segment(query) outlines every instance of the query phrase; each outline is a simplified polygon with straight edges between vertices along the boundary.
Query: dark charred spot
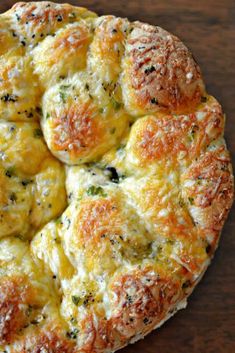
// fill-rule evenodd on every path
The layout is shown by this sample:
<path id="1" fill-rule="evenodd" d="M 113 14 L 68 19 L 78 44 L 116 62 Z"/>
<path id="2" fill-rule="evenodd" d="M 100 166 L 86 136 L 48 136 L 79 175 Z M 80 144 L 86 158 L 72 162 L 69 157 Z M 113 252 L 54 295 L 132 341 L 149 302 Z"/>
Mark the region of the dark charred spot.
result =
<path id="1" fill-rule="evenodd" d="M 191 286 L 191 282 L 192 281 L 189 280 L 185 281 L 182 285 L 182 289 L 186 289 L 190 287 Z"/>
<path id="2" fill-rule="evenodd" d="M 17 197 L 15 193 L 13 192 L 12 192 L 9 197 L 10 201 L 13 203 L 17 201 Z"/>
<path id="3" fill-rule="evenodd" d="M 153 104 L 158 105 L 158 100 L 155 98 L 151 98 L 150 102 Z"/>
<path id="4" fill-rule="evenodd" d="M 210 254 L 210 253 L 212 249 L 212 247 L 209 243 L 206 247 L 206 253 L 209 254 Z"/>
<path id="5" fill-rule="evenodd" d="M 3 95 L 1 98 L 2 101 L 5 102 L 16 102 L 18 100 L 18 96 L 15 96 L 17 95 L 6 93 L 8 94 Z"/>
<path id="6" fill-rule="evenodd" d="M 33 182 L 33 180 L 31 179 L 23 179 L 21 182 L 21 184 L 25 187 L 29 184 Z"/>
<path id="7" fill-rule="evenodd" d="M 144 72 L 146 73 L 144 74 L 148 74 L 147 75 L 152 73 L 152 72 L 156 71 L 155 67 L 153 66 L 146 68 Z"/>
<path id="8" fill-rule="evenodd" d="M 201 98 L 201 102 L 203 103 L 207 102 L 207 97 L 203 96 Z"/>
<path id="9" fill-rule="evenodd" d="M 149 320 L 146 316 L 143 320 L 143 322 L 146 326 L 149 322 Z"/>
<path id="10" fill-rule="evenodd" d="M 109 177 L 111 181 L 115 183 L 119 183 L 119 176 L 116 169 L 113 167 L 107 167 L 106 169 L 109 173 Z"/>
<path id="11" fill-rule="evenodd" d="M 57 15 L 57 17 L 56 17 L 58 22 L 62 22 L 63 21 L 63 17 L 61 15 Z"/>

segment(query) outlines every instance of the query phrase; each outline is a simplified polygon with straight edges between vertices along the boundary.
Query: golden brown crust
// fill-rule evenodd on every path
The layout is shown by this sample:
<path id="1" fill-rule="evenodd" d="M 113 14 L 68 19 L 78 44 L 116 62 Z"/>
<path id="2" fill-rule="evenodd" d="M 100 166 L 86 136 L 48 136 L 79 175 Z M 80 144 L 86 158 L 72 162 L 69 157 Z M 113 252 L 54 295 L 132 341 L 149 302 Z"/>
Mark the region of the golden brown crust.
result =
<path id="1" fill-rule="evenodd" d="M 52 128 L 59 133 L 55 134 L 53 143 L 55 150 L 60 150 L 69 149 L 71 152 L 71 158 L 74 159 L 73 155 L 82 155 L 87 148 L 91 149 L 98 145 L 100 141 L 100 135 L 102 134 L 102 130 L 98 126 L 98 122 L 93 118 L 94 112 L 90 109 L 93 109 L 87 104 L 76 106 L 70 106 L 69 111 L 65 111 L 63 115 L 54 119 Z M 63 131 L 67 137 L 62 141 L 61 131 Z M 57 130 L 59 126 L 60 130 Z"/>
<path id="2" fill-rule="evenodd" d="M 83 8 L 74 7 L 68 4 L 57 4 L 47 1 L 43 1 L 38 4 L 35 2 L 30 2 L 28 3 L 24 2 L 16 3 L 11 10 L 6 13 L 10 18 L 12 22 L 12 28 L 16 31 L 17 35 L 21 36 L 25 42 L 25 45 L 34 45 L 43 40 L 48 35 L 52 35 L 60 28 L 66 24 L 78 21 L 80 18 L 93 17 L 95 14 Z"/>
<path id="3" fill-rule="evenodd" d="M 46 332 L 42 334 L 40 334 L 36 337 L 32 337 L 31 339 L 28 339 L 24 346 L 17 351 L 14 352 L 16 353 L 39 353 L 43 352 L 58 353 L 75 353 L 74 346 L 74 344 L 67 339 L 67 340 L 60 337 L 57 333 L 50 332 Z"/>
<path id="4" fill-rule="evenodd" d="M 80 213 L 78 217 L 77 224 L 77 229 L 81 230 L 81 234 L 84 240 L 81 239 L 81 243 L 85 246 L 91 237 L 93 237 L 92 241 L 99 243 L 101 239 L 104 234 L 108 236 L 114 233 L 118 236 L 121 233 L 120 230 L 121 219 L 120 214 L 120 208 L 118 211 L 118 206 L 119 206 L 115 200 L 109 200 L 101 199 L 87 202 L 82 205 Z"/>
<path id="5" fill-rule="evenodd" d="M 115 277 L 109 287 L 111 300 L 112 312 L 111 318 L 106 317 L 102 319 L 97 317 L 98 312 L 91 312 L 79 323 L 79 327 L 81 334 L 79 342 L 79 348 L 83 353 L 94 352 L 113 351 L 124 345 L 134 337 L 139 334 L 144 335 L 154 328 L 163 318 L 167 311 L 180 299 L 181 291 L 181 284 L 177 277 L 173 278 L 163 270 L 149 267 L 142 270 L 136 270 L 127 274 L 120 274 Z"/>
<path id="6" fill-rule="evenodd" d="M 0 344 L 6 343 L 10 343 L 13 339 L 15 334 L 23 327 L 27 324 L 26 308 L 22 307 L 28 303 L 29 289 L 23 278 L 3 278 L 0 283 Z"/>
<path id="7" fill-rule="evenodd" d="M 188 50 L 179 39 L 160 28 L 137 22 L 135 22 L 131 33 L 127 41 L 127 50 L 124 61 L 124 83 L 126 87 L 125 93 L 131 95 L 126 101 L 127 108 L 130 112 L 140 114 L 154 112 L 161 110 L 177 112 L 188 111 L 195 107 L 199 102 L 204 92 L 204 88 L 199 67 L 197 66 Z"/>
<path id="8" fill-rule="evenodd" d="M 0 279 L 0 344 L 8 343 L 12 343 L 14 340 L 21 332 L 24 329 L 32 322 L 33 322 L 37 312 L 40 307 L 39 292 L 32 285 L 27 277 L 23 275 L 16 275 L 14 276 L 6 276 Z"/>
<path id="9" fill-rule="evenodd" d="M 224 117 L 220 103 L 206 93 L 200 70 L 189 51 L 179 39 L 161 28 L 112 16 L 98 16 L 86 9 L 46 1 L 19 3 L 0 17 L 0 236 L 0 348 L 10 353 L 110 353 L 144 336 L 160 325 L 182 306 L 205 271 L 215 251 L 223 225 L 233 201 L 233 178 L 230 157 L 223 139 Z"/>
<path id="10" fill-rule="evenodd" d="M 205 235 L 208 239 L 211 248 L 210 251 L 216 248 L 219 235 L 226 219 L 233 202 L 233 196 L 234 184 L 230 157 L 225 147 L 226 146 L 219 146 L 216 150 L 208 151 L 191 165 L 187 172 L 182 175 L 182 182 L 184 186 L 184 194 L 188 202 L 190 201 L 191 214 L 195 222 L 198 226 L 203 228 Z"/>
<path id="11" fill-rule="evenodd" d="M 218 138 L 222 135 L 224 127 L 224 118 L 220 104 L 212 97 L 205 97 L 207 104 L 202 104 L 192 113 L 181 115 L 176 115 L 160 114 L 147 116 L 137 120 L 133 126 L 127 146 L 127 160 L 138 167 L 145 168 L 154 164 L 159 164 L 166 169 L 169 164 L 177 169 L 177 165 L 188 165 L 202 154 L 210 143 Z"/>
<path id="12" fill-rule="evenodd" d="M 179 299 L 179 295 L 181 290 L 180 286 L 180 282 L 175 279 L 168 277 L 165 273 L 157 272 L 150 268 L 146 268 L 145 270 L 122 275 L 118 278 L 115 278 L 111 287 L 111 292 L 114 296 L 114 302 L 112 303 L 115 308 L 111 323 L 112 330 L 120 335 L 123 341 L 129 340 L 137 334 L 144 334 L 154 327 L 161 320 L 172 305 Z"/>

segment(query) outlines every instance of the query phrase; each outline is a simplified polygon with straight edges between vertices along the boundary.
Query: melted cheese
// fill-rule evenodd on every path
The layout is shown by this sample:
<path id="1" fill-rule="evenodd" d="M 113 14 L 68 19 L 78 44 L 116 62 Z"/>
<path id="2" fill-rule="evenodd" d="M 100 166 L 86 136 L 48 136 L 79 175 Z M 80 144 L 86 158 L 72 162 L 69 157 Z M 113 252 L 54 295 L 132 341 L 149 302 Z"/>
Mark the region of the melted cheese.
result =
<path id="1" fill-rule="evenodd" d="M 65 177 L 63 168 L 60 163 L 51 156 L 42 138 L 42 133 L 38 123 L 13 123 L 0 121 L 0 183 L 1 187 L 0 196 L 0 237 L 10 235 L 31 236 L 33 231 L 61 213 L 66 205 L 66 198 L 64 184 Z"/>

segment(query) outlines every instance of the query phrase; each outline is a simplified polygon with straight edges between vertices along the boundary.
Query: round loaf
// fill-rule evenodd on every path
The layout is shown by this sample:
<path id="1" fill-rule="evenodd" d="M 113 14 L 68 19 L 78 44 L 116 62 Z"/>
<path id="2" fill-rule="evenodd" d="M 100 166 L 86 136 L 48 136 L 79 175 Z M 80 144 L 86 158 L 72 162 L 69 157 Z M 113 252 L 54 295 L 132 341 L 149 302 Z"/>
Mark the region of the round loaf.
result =
<path id="1" fill-rule="evenodd" d="M 0 16 L 0 350 L 9 353 L 111 353 L 141 338 L 159 326 L 178 310 L 185 307 L 187 299 L 207 268 L 218 244 L 220 234 L 233 200 L 233 177 L 230 157 L 223 137 L 225 119 L 220 103 L 206 92 L 200 70 L 191 53 L 179 39 L 162 28 L 113 16 L 99 16 L 83 8 L 49 2 L 21 2 Z"/>

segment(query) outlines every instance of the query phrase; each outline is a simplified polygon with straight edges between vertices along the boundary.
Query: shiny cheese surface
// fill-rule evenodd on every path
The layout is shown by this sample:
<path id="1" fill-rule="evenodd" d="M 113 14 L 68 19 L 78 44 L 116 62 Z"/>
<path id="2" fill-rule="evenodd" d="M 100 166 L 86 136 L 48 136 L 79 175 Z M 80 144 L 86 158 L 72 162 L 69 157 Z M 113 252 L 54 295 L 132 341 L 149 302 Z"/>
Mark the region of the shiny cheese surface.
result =
<path id="1" fill-rule="evenodd" d="M 230 159 L 223 136 L 225 120 L 220 103 L 206 92 L 200 70 L 192 55 L 180 40 L 161 28 L 112 16 L 99 16 L 83 8 L 49 2 L 29 2 L 15 4 L 12 9 L 0 16 L 0 351 L 11 353 L 111 353 L 143 337 L 185 305 L 186 300 L 207 268 L 218 244 L 220 233 L 233 200 L 233 177 Z"/>
<path id="2" fill-rule="evenodd" d="M 16 235 L 25 238 L 31 237 L 38 228 L 61 213 L 66 205 L 66 196 L 64 184 L 65 180 L 65 175 L 63 167 L 59 162 L 53 158 L 47 148 L 42 136 L 42 132 L 38 123 L 18 122 L 8 122 L 1 119 L 0 124 L 0 208 L 0 238 L 9 235 Z"/>

